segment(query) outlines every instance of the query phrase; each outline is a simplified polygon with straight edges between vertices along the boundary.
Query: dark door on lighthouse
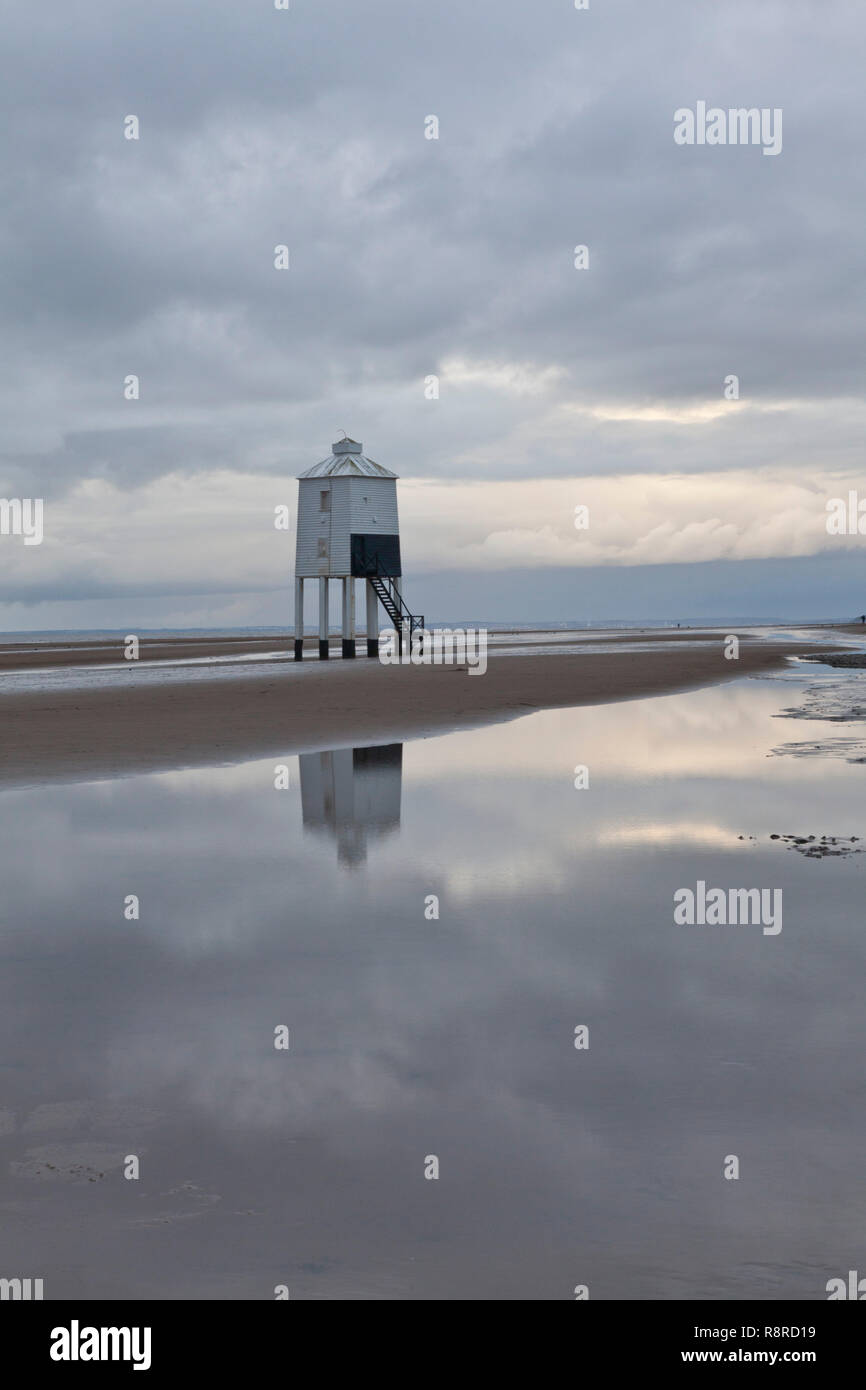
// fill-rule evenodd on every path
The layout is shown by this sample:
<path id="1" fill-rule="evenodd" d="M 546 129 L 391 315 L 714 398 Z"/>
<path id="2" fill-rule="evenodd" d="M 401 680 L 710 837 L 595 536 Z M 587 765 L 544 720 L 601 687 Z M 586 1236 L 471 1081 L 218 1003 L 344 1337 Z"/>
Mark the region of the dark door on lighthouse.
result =
<path id="1" fill-rule="evenodd" d="M 399 536 L 365 533 L 352 533 L 350 538 L 351 542 L 351 576 L 356 577 L 372 578 L 376 576 L 401 577 L 401 566 Z"/>

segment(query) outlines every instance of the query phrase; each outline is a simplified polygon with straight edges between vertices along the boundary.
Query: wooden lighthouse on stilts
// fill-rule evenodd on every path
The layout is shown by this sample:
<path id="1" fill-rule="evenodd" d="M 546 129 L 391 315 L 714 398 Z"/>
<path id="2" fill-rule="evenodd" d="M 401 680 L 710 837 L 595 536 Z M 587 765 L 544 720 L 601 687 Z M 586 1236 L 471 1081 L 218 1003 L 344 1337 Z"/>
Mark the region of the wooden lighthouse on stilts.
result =
<path id="1" fill-rule="evenodd" d="M 396 486 L 397 475 L 363 455 L 363 445 L 346 437 L 332 445 L 332 454 L 299 476 L 295 581 L 295 661 L 303 658 L 304 614 L 304 580 L 318 579 L 318 620 L 319 658 L 329 657 L 329 580 L 338 578 L 342 583 L 342 657 L 356 657 L 355 605 L 355 579 L 363 579 L 366 591 L 366 643 L 368 656 L 378 656 L 378 611 L 380 602 L 402 642 L 425 623 L 422 616 L 412 614 L 403 601 L 401 589 L 401 564 Z"/>

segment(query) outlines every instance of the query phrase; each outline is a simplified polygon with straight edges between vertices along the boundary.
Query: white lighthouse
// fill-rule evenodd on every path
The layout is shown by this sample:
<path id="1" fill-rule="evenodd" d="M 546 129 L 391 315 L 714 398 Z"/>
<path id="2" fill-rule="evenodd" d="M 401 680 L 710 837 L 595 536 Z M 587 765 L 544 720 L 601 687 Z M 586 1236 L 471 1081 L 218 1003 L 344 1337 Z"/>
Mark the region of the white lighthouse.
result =
<path id="1" fill-rule="evenodd" d="M 364 580 L 366 591 L 366 639 L 368 656 L 378 656 L 378 604 L 383 605 L 391 624 L 401 635 L 423 625 L 423 616 L 410 614 L 401 597 L 401 561 L 396 487 L 397 475 L 364 455 L 362 444 L 347 437 L 333 444 L 331 455 L 299 475 L 295 580 L 295 660 L 302 660 L 304 625 L 304 580 L 318 579 L 318 610 L 319 658 L 328 658 L 329 580 L 338 578 L 342 583 L 342 656 L 355 657 L 355 579 Z"/>

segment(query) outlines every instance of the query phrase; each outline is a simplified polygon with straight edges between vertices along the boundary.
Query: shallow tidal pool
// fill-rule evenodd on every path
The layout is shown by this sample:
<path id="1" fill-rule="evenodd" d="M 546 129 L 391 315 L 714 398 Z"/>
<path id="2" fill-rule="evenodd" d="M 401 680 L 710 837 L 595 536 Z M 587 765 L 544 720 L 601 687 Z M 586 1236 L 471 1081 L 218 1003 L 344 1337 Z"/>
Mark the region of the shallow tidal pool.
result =
<path id="1" fill-rule="evenodd" d="M 784 674 L 647 700 L 538 714 L 483 729 L 372 749 L 345 749 L 216 768 L 2 792 L 0 1196 L 3 1277 L 43 1278 L 46 1298 L 273 1299 L 280 1288 L 294 1299 L 573 1299 L 578 1288 L 594 1299 L 826 1299 L 826 1281 L 864 1266 L 866 1049 L 864 1042 L 866 767 L 845 755 L 864 735 L 863 719 L 837 717 L 863 694 L 861 675 L 793 666 Z M 781 929 L 675 923 L 674 894 L 697 885 L 781 892 Z M 843 849 L 826 856 L 803 851 L 824 837 Z"/>

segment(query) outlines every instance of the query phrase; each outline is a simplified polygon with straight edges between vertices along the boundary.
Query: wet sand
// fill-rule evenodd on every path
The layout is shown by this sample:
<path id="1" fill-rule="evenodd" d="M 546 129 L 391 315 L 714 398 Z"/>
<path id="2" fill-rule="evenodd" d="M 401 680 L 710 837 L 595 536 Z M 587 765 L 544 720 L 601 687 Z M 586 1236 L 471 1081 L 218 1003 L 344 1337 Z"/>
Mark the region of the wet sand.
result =
<path id="1" fill-rule="evenodd" d="M 0 644 L 0 671 L 125 664 L 124 643 L 119 637 L 95 637 L 77 640 L 17 642 L 10 640 Z M 215 637 L 207 635 L 172 638 L 141 637 L 139 641 L 139 663 L 227 658 L 231 660 L 281 651 L 289 655 L 293 650 L 293 635 L 282 634 Z M 642 643 L 670 641 L 672 636 L 682 640 L 706 640 L 707 629 L 681 630 L 638 629 L 611 632 L 598 630 L 536 632 L 514 629 L 490 633 L 490 645 L 503 646 L 519 636 L 521 647 L 548 646 L 552 643 L 598 642 L 601 633 L 606 644 L 630 643 L 639 638 Z M 318 656 L 318 638 L 307 635 L 304 640 L 305 652 Z M 341 642 L 332 636 L 330 642 L 333 654 L 339 656 Z M 358 643 L 359 652 L 364 654 L 365 642 L 362 636 Z"/>
<path id="2" fill-rule="evenodd" d="M 197 680 L 137 681 L 140 672 L 130 663 L 128 686 L 58 687 L 16 692 L 14 678 L 0 688 L 0 781 L 7 784 L 83 780 L 184 767 L 212 765 L 323 748 L 380 743 L 510 719 L 535 710 L 626 700 L 702 686 L 783 666 L 786 656 L 826 651 L 806 638 L 776 641 L 742 638 L 739 660 L 724 659 L 724 634 L 669 632 L 639 635 L 642 642 L 655 637 L 659 650 L 490 655 L 486 674 L 474 675 L 459 667 L 384 666 L 362 657 L 353 661 L 270 661 L 233 670 L 225 665 Z M 636 640 L 634 632 L 616 634 L 611 645 Z M 598 643 L 598 634 L 575 634 Z M 265 639 L 267 650 L 274 650 L 274 638 Z"/>
<path id="3" fill-rule="evenodd" d="M 98 638 L 56 642 L 50 640 L 27 643 L 17 643 L 11 640 L 0 644 L 0 670 L 43 669 L 70 666 L 89 666 L 114 664 L 124 661 L 124 643 L 120 638 Z M 145 662 L 262 654 L 280 648 L 291 649 L 290 637 L 258 636 L 214 638 L 207 635 L 174 639 L 156 638 L 140 638 L 140 661 Z M 307 645 L 312 652 L 315 639 L 307 638 Z"/>
<path id="4" fill-rule="evenodd" d="M 139 664 L 225 658 L 230 660 L 282 651 L 289 655 L 293 650 L 293 634 L 287 633 L 220 636 L 206 634 L 168 638 L 143 636 L 139 638 Z M 12 638 L 0 644 L 0 671 L 125 664 L 124 642 L 119 636 L 98 636 L 79 639 L 16 641 Z M 515 628 L 493 631 L 488 635 L 491 648 L 507 646 L 517 638 L 522 649 L 577 643 L 615 645 L 632 643 L 638 639 L 642 644 L 699 641 L 718 636 L 718 629 L 680 628 L 587 629 L 538 631 Z M 822 630 L 862 634 L 866 642 L 866 632 L 857 625 L 823 626 Z M 305 651 L 315 657 L 318 652 L 318 637 L 307 635 L 304 640 Z M 341 642 L 332 633 L 330 641 L 332 653 L 339 656 Z M 358 641 L 359 654 L 365 653 L 365 641 L 362 635 Z"/>
<path id="5" fill-rule="evenodd" d="M 832 667 L 843 669 L 859 669 L 866 668 L 866 653 L 862 652 L 831 653 L 823 656 L 810 656 L 806 658 L 811 661 L 819 661 Z"/>

